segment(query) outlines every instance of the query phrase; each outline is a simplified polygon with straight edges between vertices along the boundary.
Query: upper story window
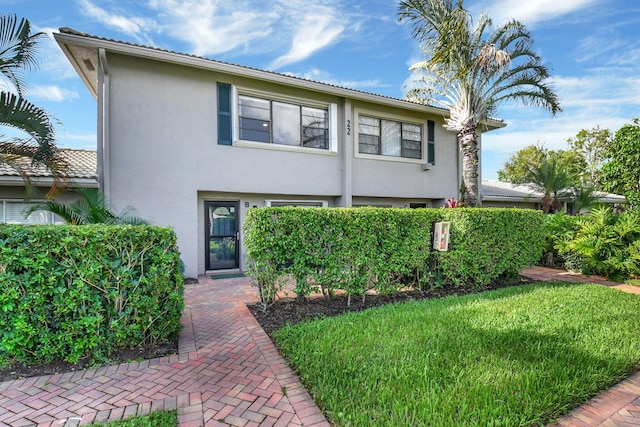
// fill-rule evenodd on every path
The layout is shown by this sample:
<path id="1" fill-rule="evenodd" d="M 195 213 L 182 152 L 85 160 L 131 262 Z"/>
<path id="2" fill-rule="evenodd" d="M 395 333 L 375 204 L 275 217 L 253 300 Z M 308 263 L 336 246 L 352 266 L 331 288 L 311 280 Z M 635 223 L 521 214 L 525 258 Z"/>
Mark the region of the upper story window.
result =
<path id="1" fill-rule="evenodd" d="M 372 117 L 364 115 L 358 115 L 358 137 L 359 153 L 409 158 L 414 159 L 422 159 L 422 126 L 415 124 Z"/>
<path id="2" fill-rule="evenodd" d="M 239 136 L 240 140 L 329 150 L 329 116 L 328 109 L 318 108 L 254 97 L 239 95 L 238 102 Z"/>

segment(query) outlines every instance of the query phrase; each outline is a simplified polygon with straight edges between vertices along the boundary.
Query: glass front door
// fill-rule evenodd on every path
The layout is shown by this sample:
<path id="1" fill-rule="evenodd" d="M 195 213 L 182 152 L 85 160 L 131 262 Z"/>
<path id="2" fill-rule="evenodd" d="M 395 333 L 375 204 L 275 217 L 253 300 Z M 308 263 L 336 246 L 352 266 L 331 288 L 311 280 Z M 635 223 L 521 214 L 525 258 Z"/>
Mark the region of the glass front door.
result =
<path id="1" fill-rule="evenodd" d="M 238 214 L 239 208 L 239 202 L 205 202 L 206 258 L 206 270 L 232 269 L 239 268 L 239 232 L 238 228 L 239 222 Z"/>

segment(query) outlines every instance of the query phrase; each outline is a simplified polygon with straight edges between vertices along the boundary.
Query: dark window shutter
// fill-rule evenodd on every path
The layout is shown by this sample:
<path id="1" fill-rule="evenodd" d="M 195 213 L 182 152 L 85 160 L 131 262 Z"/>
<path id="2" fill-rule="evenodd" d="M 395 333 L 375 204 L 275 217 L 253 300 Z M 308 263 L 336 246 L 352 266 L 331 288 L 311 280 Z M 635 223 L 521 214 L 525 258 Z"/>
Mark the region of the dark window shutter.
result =
<path id="1" fill-rule="evenodd" d="M 232 145 L 232 128 L 231 105 L 232 100 L 231 97 L 231 86 L 223 83 L 217 83 L 218 105 L 218 144 L 223 145 Z"/>
<path id="2" fill-rule="evenodd" d="M 427 162 L 430 164 L 435 165 L 435 122 L 430 120 L 427 123 L 427 140 L 428 144 L 427 157 Z"/>

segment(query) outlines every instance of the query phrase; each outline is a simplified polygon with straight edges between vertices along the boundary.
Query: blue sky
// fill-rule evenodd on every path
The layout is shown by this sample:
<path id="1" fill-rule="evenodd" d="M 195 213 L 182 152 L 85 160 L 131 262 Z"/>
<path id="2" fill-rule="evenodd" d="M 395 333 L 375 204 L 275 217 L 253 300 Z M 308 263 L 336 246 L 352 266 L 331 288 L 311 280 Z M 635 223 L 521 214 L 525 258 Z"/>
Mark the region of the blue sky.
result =
<path id="1" fill-rule="evenodd" d="M 64 26 L 95 35 L 172 50 L 284 73 L 389 96 L 402 97 L 409 78 L 408 67 L 421 58 L 417 43 L 409 37 L 408 28 L 397 23 L 398 2 L 389 0 L 22 0 L 0 0 L 1 11 L 28 18 L 37 30 L 51 33 Z M 566 147 L 566 140 L 583 128 L 589 129 L 597 125 L 614 131 L 640 114 L 640 1 L 633 0 L 467 0 L 464 5 L 476 15 L 486 10 L 497 24 L 508 18 L 521 19 L 533 33 L 536 49 L 552 70 L 551 82 L 557 91 L 564 112 L 554 119 L 545 111 L 516 104 L 502 104 L 496 115 L 506 121 L 507 127 L 483 136 L 483 179 L 496 179 L 498 170 L 510 154 L 528 145 L 539 143 L 553 149 Z M 40 70 L 27 74 L 30 100 L 48 111 L 59 120 L 57 144 L 61 147 L 95 149 L 97 104 L 53 40 L 40 47 Z"/>

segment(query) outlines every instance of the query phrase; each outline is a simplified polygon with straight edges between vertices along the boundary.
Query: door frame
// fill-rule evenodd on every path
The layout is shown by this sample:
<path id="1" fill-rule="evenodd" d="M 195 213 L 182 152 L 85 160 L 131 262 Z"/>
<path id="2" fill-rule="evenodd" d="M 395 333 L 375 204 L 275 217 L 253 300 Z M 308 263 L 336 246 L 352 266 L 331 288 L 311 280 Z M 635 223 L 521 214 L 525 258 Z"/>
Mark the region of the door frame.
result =
<path id="1" fill-rule="evenodd" d="M 205 271 L 232 270 L 240 269 L 240 200 L 204 200 L 204 243 Z M 235 237 L 235 266 L 227 268 L 212 268 L 210 264 L 210 243 L 213 237 L 209 232 L 211 227 L 209 213 L 209 209 L 211 206 L 222 207 L 233 207 L 235 211 L 235 231 L 234 235 L 214 236 L 216 237 Z"/>

